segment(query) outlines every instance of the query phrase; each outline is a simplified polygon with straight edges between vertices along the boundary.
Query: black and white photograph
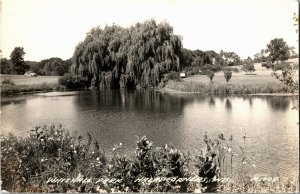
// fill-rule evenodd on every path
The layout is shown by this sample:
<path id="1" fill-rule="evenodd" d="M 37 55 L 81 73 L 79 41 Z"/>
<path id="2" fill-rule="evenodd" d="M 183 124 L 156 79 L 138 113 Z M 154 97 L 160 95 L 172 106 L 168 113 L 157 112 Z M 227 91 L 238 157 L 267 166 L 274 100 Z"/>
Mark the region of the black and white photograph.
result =
<path id="1" fill-rule="evenodd" d="M 299 2 L 295 0 L 0 0 L 0 40 L 1 142 L 1 172 L 0 193 L 200 193 L 299 193 Z"/>

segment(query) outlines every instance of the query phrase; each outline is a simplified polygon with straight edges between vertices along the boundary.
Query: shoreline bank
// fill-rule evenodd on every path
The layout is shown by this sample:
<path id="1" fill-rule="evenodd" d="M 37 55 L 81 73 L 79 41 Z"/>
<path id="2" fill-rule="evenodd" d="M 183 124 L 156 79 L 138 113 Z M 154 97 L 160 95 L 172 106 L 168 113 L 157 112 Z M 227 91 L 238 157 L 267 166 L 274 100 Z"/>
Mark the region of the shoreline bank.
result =
<path id="1" fill-rule="evenodd" d="M 21 95 L 34 94 L 40 93 L 57 92 L 77 91 L 83 91 L 81 90 L 72 90 L 64 89 L 51 88 L 47 89 L 34 89 L 30 90 L 20 91 L 14 92 L 17 90 L 6 90 L 3 92 L 1 88 L 1 97 L 17 96 Z M 163 88 L 158 88 L 154 89 L 155 92 L 165 94 L 165 93 L 174 94 L 194 94 L 213 95 L 217 96 L 220 95 L 225 95 L 222 93 L 209 93 L 193 91 L 185 91 L 177 90 L 165 87 Z M 300 95 L 297 93 L 298 94 L 288 93 L 259 93 L 241 94 L 238 93 L 234 94 L 226 94 L 230 96 L 239 95 L 258 96 L 288 96 L 290 97 Z"/>
<path id="2" fill-rule="evenodd" d="M 167 82 L 165 86 L 157 91 L 164 93 L 193 93 L 213 95 L 261 95 L 284 96 L 293 96 L 292 90 L 287 86 L 280 83 L 273 82 L 255 83 L 221 83 L 215 82 L 211 83 L 179 81 L 174 81 L 170 80 L 172 81 Z"/>
<path id="3" fill-rule="evenodd" d="M 197 94 L 210 95 L 214 95 L 218 96 L 219 95 L 224 95 L 222 94 L 214 94 L 201 92 L 183 91 L 173 89 L 169 88 L 158 88 L 160 89 L 156 89 L 155 92 L 160 93 L 166 93 L 177 94 L 175 93 L 182 94 Z M 256 96 L 291 96 L 289 97 L 294 96 L 299 94 L 297 93 L 298 94 L 289 93 L 255 93 L 251 94 L 227 94 L 231 96 L 239 95 Z"/>

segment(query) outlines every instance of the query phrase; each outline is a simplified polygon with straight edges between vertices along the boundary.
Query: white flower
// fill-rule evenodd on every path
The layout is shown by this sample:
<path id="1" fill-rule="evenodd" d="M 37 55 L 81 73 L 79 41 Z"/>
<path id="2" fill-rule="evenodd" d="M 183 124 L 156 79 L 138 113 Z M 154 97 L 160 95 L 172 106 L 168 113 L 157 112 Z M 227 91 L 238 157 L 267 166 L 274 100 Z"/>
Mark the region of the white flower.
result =
<path id="1" fill-rule="evenodd" d="M 230 148 L 229 147 L 228 152 L 231 152 L 232 149 Z"/>
<path id="2" fill-rule="evenodd" d="M 99 158 L 99 157 L 95 159 L 97 160 L 101 159 Z"/>
<path id="3" fill-rule="evenodd" d="M 45 161 L 43 160 L 45 159 L 41 159 L 41 162 Z"/>
<path id="4" fill-rule="evenodd" d="M 119 143 L 120 146 L 122 146 L 122 143 Z"/>
<path id="5" fill-rule="evenodd" d="M 256 165 L 255 164 L 252 165 L 255 169 Z"/>
<path id="6" fill-rule="evenodd" d="M 117 148 L 113 148 L 113 151 L 117 150 L 115 149 Z"/>

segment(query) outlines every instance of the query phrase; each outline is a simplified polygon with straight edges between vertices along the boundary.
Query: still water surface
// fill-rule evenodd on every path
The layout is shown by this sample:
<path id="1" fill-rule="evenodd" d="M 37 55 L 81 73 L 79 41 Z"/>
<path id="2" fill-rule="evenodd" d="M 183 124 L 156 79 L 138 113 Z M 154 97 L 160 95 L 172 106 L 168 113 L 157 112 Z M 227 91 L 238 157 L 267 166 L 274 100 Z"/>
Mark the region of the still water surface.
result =
<path id="1" fill-rule="evenodd" d="M 250 165 L 256 164 L 251 171 L 255 173 L 276 175 L 277 172 L 286 176 L 298 175 L 299 167 L 299 137 L 298 110 L 292 110 L 292 99 L 288 97 L 263 96 L 259 97 L 221 97 L 203 96 L 195 94 L 163 94 L 145 90 L 136 91 L 116 90 L 101 91 L 57 92 L 28 95 L 20 97 L 1 98 L 2 109 L 1 128 L 3 134 L 12 133 L 22 135 L 35 126 L 40 125 L 63 124 L 64 128 L 75 131 L 92 133 L 93 138 L 99 141 L 106 150 L 111 151 L 114 145 L 123 142 L 124 153 L 133 153 L 137 136 L 141 137 L 145 135 L 154 142 L 154 146 L 161 146 L 165 144 L 171 144 L 183 151 L 193 153 L 203 146 L 203 136 L 206 131 L 209 136 L 215 137 L 222 132 L 226 138 L 233 134 L 233 145 L 242 146 L 252 160 Z M 247 139 L 241 138 L 246 134 Z"/>

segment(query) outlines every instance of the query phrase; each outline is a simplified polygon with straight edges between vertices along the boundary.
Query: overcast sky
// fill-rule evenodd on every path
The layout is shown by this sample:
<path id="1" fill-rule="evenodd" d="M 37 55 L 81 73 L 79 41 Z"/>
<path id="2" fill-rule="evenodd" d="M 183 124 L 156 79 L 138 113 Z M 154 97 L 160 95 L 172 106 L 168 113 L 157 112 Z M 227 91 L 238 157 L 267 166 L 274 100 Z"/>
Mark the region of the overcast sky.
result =
<path id="1" fill-rule="evenodd" d="M 298 49 L 298 37 L 293 19 L 293 14 L 298 12 L 298 0 L 293 0 L 2 0 L 1 48 L 3 57 L 8 57 L 15 46 L 23 46 L 26 53 L 25 60 L 33 60 L 37 61 L 51 57 L 70 58 L 77 44 L 84 39 L 85 35 L 92 27 L 110 25 L 114 23 L 127 27 L 138 22 L 153 18 L 159 21 L 166 20 L 174 29 L 174 33 L 183 36 L 183 46 L 188 49 L 213 50 L 219 52 L 221 49 L 225 51 L 232 51 L 244 58 L 251 56 L 263 49 L 272 38 L 283 38 L 290 46 L 294 46 Z"/>

